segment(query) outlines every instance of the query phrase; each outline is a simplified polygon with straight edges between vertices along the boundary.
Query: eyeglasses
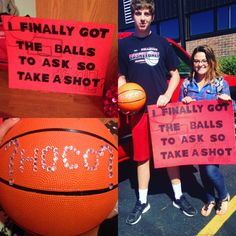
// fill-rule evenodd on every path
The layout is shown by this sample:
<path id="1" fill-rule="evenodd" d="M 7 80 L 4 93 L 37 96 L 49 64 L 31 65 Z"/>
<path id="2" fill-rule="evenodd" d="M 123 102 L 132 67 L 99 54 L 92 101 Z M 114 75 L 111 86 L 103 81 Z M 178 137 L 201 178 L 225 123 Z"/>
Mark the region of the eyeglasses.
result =
<path id="1" fill-rule="evenodd" d="M 197 65 L 201 64 L 199 63 L 206 64 L 209 62 L 205 59 L 201 60 L 202 61 L 198 60 L 193 60 L 193 63 Z"/>

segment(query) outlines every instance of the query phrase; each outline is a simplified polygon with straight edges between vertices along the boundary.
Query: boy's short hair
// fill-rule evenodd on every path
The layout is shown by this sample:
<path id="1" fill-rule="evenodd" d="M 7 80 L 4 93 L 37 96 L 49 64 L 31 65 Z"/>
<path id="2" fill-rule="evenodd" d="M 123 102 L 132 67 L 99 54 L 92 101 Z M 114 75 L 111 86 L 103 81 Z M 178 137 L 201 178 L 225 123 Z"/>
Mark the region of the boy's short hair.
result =
<path id="1" fill-rule="evenodd" d="M 131 0 L 131 10 L 132 16 L 136 10 L 145 9 L 149 9 L 150 12 L 153 16 L 155 13 L 155 7 L 154 0 Z"/>

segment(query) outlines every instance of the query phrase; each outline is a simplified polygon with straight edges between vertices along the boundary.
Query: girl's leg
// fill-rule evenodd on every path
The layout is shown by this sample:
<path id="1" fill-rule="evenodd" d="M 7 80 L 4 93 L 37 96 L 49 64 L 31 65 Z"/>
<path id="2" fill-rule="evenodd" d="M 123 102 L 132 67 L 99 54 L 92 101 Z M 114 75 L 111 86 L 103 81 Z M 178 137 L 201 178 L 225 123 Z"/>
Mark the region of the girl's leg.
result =
<path id="1" fill-rule="evenodd" d="M 215 194 L 214 185 L 211 180 L 209 176 L 208 177 L 207 165 L 200 165 L 199 168 L 201 178 L 202 182 L 206 195 L 206 199 L 208 203 L 214 201 L 215 201 Z"/>
<path id="2" fill-rule="evenodd" d="M 210 187 L 210 192 L 208 189 L 208 193 L 211 194 L 212 194 L 212 188 L 215 188 L 217 192 L 220 201 L 226 198 L 227 194 L 228 193 L 225 185 L 224 178 L 220 171 L 219 166 L 220 165 L 205 165 L 204 170 L 205 168 L 205 173 L 207 176 L 206 180 L 206 184 Z"/>
<path id="3" fill-rule="evenodd" d="M 205 203 L 201 210 L 201 214 L 206 217 L 210 215 L 212 211 L 216 204 L 215 199 L 215 191 L 214 186 L 211 180 L 208 175 L 207 168 L 207 166 L 205 165 L 201 165 L 199 166 L 200 174 L 202 182 L 206 195 L 206 205 Z"/>
<path id="4" fill-rule="evenodd" d="M 208 203 L 203 207 L 201 212 L 203 216 L 208 216 L 215 205 L 215 194 L 214 190 L 216 189 L 219 199 L 217 206 L 216 214 L 222 215 L 226 213 L 228 207 L 228 203 L 230 198 L 227 192 L 226 186 L 225 185 L 224 178 L 219 169 L 219 165 L 202 165 L 204 166 L 200 166 L 200 172 L 205 191 L 206 191 Z"/>

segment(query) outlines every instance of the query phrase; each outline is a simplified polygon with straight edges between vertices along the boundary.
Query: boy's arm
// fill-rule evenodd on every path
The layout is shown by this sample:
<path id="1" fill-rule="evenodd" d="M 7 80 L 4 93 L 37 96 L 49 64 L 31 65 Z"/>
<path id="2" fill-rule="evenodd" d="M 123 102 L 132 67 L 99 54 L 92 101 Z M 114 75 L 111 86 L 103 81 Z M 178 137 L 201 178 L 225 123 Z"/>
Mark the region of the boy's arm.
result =
<path id="1" fill-rule="evenodd" d="M 126 77 L 124 75 L 120 75 L 118 78 L 118 88 L 122 86 L 122 85 L 126 83 Z"/>
<path id="2" fill-rule="evenodd" d="M 168 73 L 170 73 L 170 81 L 168 87 L 166 91 L 163 95 L 160 95 L 157 101 L 157 106 L 164 106 L 170 101 L 173 94 L 179 83 L 180 79 L 179 73 L 177 69 L 173 70 L 172 70 Z"/>

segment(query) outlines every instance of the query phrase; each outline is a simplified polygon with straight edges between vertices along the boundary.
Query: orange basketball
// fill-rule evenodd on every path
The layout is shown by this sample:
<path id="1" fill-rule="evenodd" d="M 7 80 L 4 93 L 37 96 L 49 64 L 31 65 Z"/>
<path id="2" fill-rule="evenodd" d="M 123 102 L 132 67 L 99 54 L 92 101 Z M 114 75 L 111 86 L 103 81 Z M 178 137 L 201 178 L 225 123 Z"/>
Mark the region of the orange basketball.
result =
<path id="1" fill-rule="evenodd" d="M 141 109 L 142 109 L 145 104 L 146 100 L 146 95 L 144 90 L 141 86 L 136 83 L 127 83 L 123 85 L 118 89 L 118 105 L 121 111 L 128 112 L 137 112 Z"/>
<path id="2" fill-rule="evenodd" d="M 0 167 L 0 201 L 3 208 L 8 215 L 17 224 L 25 230 L 35 234 L 55 236 L 61 235 L 65 236 L 74 235 L 78 235 L 91 229 L 97 226 L 106 218 L 113 208 L 117 200 L 118 195 L 117 188 L 118 174 L 117 157 L 117 145 L 114 138 L 106 127 L 99 119 L 91 118 L 75 119 L 77 118 L 26 118 L 20 120 L 7 134 L 1 144 L 0 149 L 1 164 Z"/>

